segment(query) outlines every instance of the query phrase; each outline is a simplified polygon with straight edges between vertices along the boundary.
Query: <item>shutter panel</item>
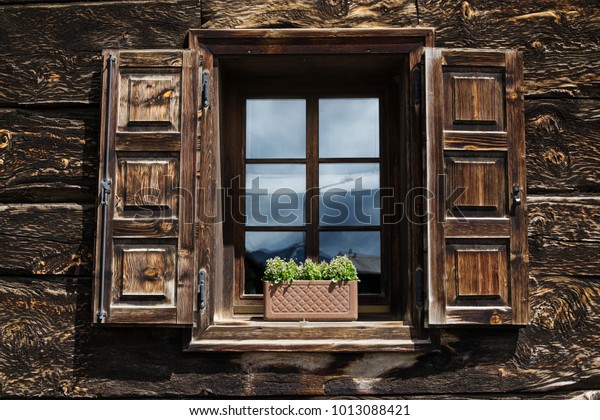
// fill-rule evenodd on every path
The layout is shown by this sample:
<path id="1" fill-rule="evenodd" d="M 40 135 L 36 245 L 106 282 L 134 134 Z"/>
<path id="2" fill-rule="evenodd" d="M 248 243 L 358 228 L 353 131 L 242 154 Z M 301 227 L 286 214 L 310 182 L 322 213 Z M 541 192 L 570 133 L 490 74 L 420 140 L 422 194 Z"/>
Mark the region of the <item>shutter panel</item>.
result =
<path id="1" fill-rule="evenodd" d="M 514 51 L 449 50 L 426 47 L 425 58 L 426 121 L 426 140 L 427 156 L 426 183 L 432 198 L 428 200 L 427 249 L 427 270 L 429 302 L 427 318 L 429 325 L 475 324 L 484 325 L 527 324 L 529 320 L 528 294 L 525 159 L 521 55 Z"/>
<path id="2" fill-rule="evenodd" d="M 136 324 L 191 324 L 193 313 L 194 262 L 193 197 L 196 122 L 194 85 L 197 81 L 197 55 L 191 50 L 157 51 L 104 51 L 100 178 L 94 297 L 96 322 Z M 106 206 L 102 205 L 102 182 L 106 175 L 111 183 Z"/>

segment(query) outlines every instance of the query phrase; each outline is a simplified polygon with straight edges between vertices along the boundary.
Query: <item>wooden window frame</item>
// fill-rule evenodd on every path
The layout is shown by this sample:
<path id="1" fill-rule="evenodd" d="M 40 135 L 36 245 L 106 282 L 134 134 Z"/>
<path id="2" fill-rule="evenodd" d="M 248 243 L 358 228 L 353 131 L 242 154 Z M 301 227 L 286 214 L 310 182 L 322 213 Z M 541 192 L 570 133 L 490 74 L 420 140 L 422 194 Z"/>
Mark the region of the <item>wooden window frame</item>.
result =
<path id="1" fill-rule="evenodd" d="M 350 92 L 347 87 L 318 87 L 306 88 L 301 81 L 300 87 L 286 90 L 286 94 L 277 94 L 278 87 L 267 87 L 263 86 L 244 88 L 236 84 L 233 88 L 237 93 L 234 104 L 224 104 L 224 118 L 230 126 L 240 128 L 235 135 L 228 135 L 224 143 L 226 149 L 231 149 L 234 162 L 232 162 L 233 171 L 229 176 L 225 175 L 227 184 L 232 177 L 241 175 L 241 179 L 245 181 L 245 165 L 249 163 L 295 163 L 307 165 L 306 186 L 309 193 L 306 198 L 307 208 L 312 213 L 307 215 L 307 220 L 318 221 L 295 226 L 248 226 L 233 222 L 235 255 L 243 255 L 245 250 L 244 233 L 250 231 L 299 231 L 306 232 L 306 257 L 317 261 L 319 248 L 318 231 L 375 231 L 381 234 L 380 242 L 387 241 L 394 226 L 387 229 L 383 222 L 373 226 L 319 226 L 319 214 L 318 193 L 317 166 L 322 163 L 376 163 L 380 165 L 380 180 L 381 188 L 389 187 L 386 182 L 390 177 L 387 172 L 388 160 L 384 151 L 389 145 L 389 138 L 384 120 L 390 116 L 383 116 L 383 109 L 387 110 L 388 103 L 387 90 L 381 86 L 365 87 L 352 87 Z M 267 98 L 302 98 L 307 100 L 307 154 L 305 158 L 248 158 L 237 153 L 240 144 L 246 145 L 242 112 L 239 108 L 246 99 Z M 380 100 L 381 108 L 379 122 L 380 132 L 379 157 L 331 158 L 319 158 L 318 153 L 317 101 L 321 98 L 361 98 L 363 97 L 375 97 Z M 359 296 L 359 312 L 382 313 L 389 312 L 389 274 L 390 246 L 381 250 L 382 265 L 381 292 Z M 236 258 L 234 270 L 234 309 L 236 314 L 261 314 L 263 298 L 258 295 L 248 295 L 244 293 L 244 264 Z M 241 206 L 241 197 L 234 193 L 231 202 Z M 382 214 L 387 214 L 388 208 L 381 210 Z M 386 200 L 384 205 L 388 205 L 390 200 Z M 230 211 L 226 205 L 226 215 Z"/>
<path id="2" fill-rule="evenodd" d="M 403 253 L 408 257 L 406 293 L 402 294 L 398 307 L 403 308 L 402 319 L 395 321 L 317 322 L 311 323 L 258 321 L 251 318 L 236 318 L 233 313 L 232 275 L 227 275 L 225 270 L 212 279 L 212 294 L 207 327 L 200 329 L 195 322 L 187 351 L 413 351 L 428 348 L 434 336 L 423 328 L 423 307 L 424 291 L 418 275 L 422 259 L 424 230 L 421 224 L 405 223 L 403 233 L 408 240 L 402 241 Z M 264 56 L 281 55 L 355 55 L 367 59 L 375 54 L 396 54 L 404 57 L 400 83 L 404 92 L 400 106 L 406 132 L 401 134 L 407 137 L 405 155 L 412 163 L 406 176 L 412 187 L 422 187 L 422 141 L 421 104 L 410 100 L 415 78 L 421 78 L 419 70 L 423 48 L 434 45 L 434 30 L 430 28 L 412 29 L 347 29 L 325 30 L 301 29 L 279 30 L 190 30 L 189 35 L 189 47 L 194 50 L 207 49 L 214 55 L 216 64 L 220 57 L 230 55 Z M 193 319 L 200 319 L 196 308 Z"/>

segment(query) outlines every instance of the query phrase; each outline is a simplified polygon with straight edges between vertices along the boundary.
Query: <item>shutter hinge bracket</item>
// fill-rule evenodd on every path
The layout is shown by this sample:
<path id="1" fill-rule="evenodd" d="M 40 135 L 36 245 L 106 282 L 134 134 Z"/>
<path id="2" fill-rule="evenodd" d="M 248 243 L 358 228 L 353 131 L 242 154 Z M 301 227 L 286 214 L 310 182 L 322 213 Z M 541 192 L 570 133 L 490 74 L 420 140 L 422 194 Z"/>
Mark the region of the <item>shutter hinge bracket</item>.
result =
<path id="1" fill-rule="evenodd" d="M 207 273 L 205 269 L 201 269 L 198 274 L 198 307 L 200 311 L 204 310 L 206 307 L 206 287 Z"/>
<path id="2" fill-rule="evenodd" d="M 102 179 L 101 182 L 101 205 L 104 205 L 103 206 L 108 204 L 108 195 L 112 192 L 110 187 L 112 183 L 113 182 L 109 179 Z"/>
<path id="3" fill-rule="evenodd" d="M 201 108 L 206 108 L 209 106 L 209 102 L 210 98 L 209 99 L 210 79 L 210 74 L 208 70 L 204 70 L 202 73 L 202 82 L 201 80 L 202 85 L 201 104 Z"/>

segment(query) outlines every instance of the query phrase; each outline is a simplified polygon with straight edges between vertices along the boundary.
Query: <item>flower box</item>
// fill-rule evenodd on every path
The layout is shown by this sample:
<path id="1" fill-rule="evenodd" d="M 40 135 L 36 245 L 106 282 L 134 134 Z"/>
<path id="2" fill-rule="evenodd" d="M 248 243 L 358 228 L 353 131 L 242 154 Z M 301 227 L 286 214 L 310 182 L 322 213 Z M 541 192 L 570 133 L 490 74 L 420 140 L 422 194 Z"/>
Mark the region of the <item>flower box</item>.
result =
<path id="1" fill-rule="evenodd" d="M 305 320 L 316 321 L 353 321 L 358 319 L 358 297 L 357 281 L 343 281 L 335 282 L 328 280 L 295 280 L 290 283 L 284 282 L 275 284 L 264 280 L 264 319 L 270 321 L 301 321 Z"/>

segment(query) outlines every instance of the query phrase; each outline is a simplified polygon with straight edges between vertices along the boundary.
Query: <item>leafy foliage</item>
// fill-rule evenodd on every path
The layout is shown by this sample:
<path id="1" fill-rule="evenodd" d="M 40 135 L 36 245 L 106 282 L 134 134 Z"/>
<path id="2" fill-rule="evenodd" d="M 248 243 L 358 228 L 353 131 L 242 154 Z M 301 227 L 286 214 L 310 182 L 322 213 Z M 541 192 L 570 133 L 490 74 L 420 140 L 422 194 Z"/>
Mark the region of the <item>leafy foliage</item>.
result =
<path id="1" fill-rule="evenodd" d="M 263 281 L 269 281 L 273 283 L 291 282 L 294 280 L 330 280 L 334 282 L 345 281 L 358 281 L 358 274 L 356 268 L 351 260 L 346 256 L 338 256 L 328 263 L 324 262 L 316 263 L 309 259 L 299 265 L 293 260 L 286 261 L 277 256 L 266 261 L 266 268 L 263 277 Z"/>
<path id="2" fill-rule="evenodd" d="M 348 257 L 344 255 L 345 256 L 339 256 L 330 261 L 330 263 L 325 266 L 322 272 L 323 279 L 335 281 L 339 281 L 352 280 L 358 279 L 358 274 L 356 269 L 352 261 Z"/>

